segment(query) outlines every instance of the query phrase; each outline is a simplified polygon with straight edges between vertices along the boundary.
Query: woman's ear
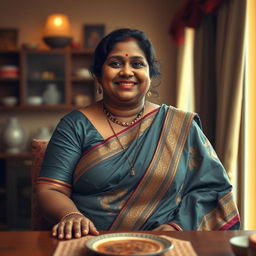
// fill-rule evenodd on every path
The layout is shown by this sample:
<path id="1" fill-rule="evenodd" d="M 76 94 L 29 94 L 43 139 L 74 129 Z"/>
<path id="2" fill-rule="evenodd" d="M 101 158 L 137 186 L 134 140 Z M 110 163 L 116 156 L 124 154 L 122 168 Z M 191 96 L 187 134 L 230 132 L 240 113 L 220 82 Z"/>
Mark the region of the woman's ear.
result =
<path id="1" fill-rule="evenodd" d="M 102 94 L 102 92 L 103 92 L 101 83 L 102 79 L 100 77 L 96 77 L 96 90 L 98 94 Z"/>

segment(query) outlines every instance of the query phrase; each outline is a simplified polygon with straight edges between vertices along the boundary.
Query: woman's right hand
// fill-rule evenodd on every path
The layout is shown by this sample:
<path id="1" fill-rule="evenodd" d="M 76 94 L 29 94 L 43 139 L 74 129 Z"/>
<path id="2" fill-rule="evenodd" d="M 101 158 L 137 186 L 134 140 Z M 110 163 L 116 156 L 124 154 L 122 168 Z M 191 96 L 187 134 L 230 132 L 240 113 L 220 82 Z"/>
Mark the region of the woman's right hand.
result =
<path id="1" fill-rule="evenodd" d="M 82 236 L 86 236 L 87 234 L 98 235 L 99 233 L 94 225 L 92 221 L 91 221 L 80 213 L 73 213 L 75 214 L 71 214 L 66 217 L 62 218 L 60 222 L 55 225 L 52 230 L 52 235 L 57 238 L 60 239 L 64 239 L 79 238 Z"/>

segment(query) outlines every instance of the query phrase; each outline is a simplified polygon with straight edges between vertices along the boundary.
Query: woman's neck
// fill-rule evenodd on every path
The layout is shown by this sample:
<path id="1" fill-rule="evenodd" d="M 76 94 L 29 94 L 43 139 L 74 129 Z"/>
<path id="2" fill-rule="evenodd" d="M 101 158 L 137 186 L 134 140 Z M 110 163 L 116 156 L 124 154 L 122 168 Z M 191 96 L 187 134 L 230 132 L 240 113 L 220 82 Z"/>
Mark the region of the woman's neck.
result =
<path id="1" fill-rule="evenodd" d="M 145 101 L 140 102 L 140 103 L 135 105 L 121 106 L 117 106 L 111 103 L 107 102 L 106 102 L 103 100 L 102 102 L 107 110 L 111 112 L 112 116 L 113 115 L 122 121 L 129 121 L 129 120 L 134 118 L 142 109 L 146 103 Z"/>

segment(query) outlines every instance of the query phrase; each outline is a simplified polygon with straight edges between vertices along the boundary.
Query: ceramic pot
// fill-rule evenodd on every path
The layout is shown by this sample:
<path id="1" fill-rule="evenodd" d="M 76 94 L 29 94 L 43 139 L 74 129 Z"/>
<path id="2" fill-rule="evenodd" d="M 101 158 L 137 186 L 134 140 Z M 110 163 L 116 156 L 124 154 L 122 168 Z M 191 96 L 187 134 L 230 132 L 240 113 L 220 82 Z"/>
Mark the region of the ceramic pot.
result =
<path id="1" fill-rule="evenodd" d="M 44 104 L 49 105 L 56 105 L 61 103 L 61 94 L 58 89 L 56 84 L 52 83 L 49 83 L 44 93 L 43 94 L 43 98 Z"/>
<path id="2" fill-rule="evenodd" d="M 14 154 L 22 152 L 24 148 L 25 144 L 25 140 L 26 140 L 25 136 L 25 132 L 19 121 L 16 117 L 10 117 L 7 121 L 7 122 L 3 130 L 3 135 L 2 133 L 3 138 L 2 138 L 6 148 L 6 152 L 9 153 L 14 153 Z"/>

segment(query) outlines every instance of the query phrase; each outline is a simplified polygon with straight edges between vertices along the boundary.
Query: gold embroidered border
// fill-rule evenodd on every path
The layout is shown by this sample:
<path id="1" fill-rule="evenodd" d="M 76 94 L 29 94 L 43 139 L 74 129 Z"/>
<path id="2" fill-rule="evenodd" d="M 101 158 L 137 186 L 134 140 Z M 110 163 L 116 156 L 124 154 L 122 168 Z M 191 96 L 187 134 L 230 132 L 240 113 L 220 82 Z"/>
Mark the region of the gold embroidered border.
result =
<path id="1" fill-rule="evenodd" d="M 148 169 L 139 185 L 112 225 L 110 230 L 128 230 L 139 229 L 156 208 L 160 201 L 167 191 L 175 176 L 180 157 L 182 153 L 183 149 L 194 115 L 177 110 L 173 108 L 169 108 L 158 144 L 157 149 Z"/>
<path id="2" fill-rule="evenodd" d="M 87 154 L 82 157 L 76 167 L 74 174 L 74 183 L 78 182 L 77 181 L 86 171 L 100 162 L 120 152 L 123 150 L 118 142 L 114 136 L 102 144 L 96 147 L 91 151 Z M 139 120 L 134 126 L 118 133 L 119 138 L 124 148 L 127 148 L 135 137 L 139 123 L 141 122 L 140 133 L 139 135 L 140 137 L 151 124 L 155 118 L 156 112 L 155 112 L 149 116 L 147 116 L 143 119 Z"/>
<path id="3" fill-rule="evenodd" d="M 219 200 L 219 205 L 215 209 L 203 216 L 203 218 L 198 228 L 198 230 L 218 230 L 236 216 L 238 213 L 237 209 L 234 203 L 233 198 L 232 192 L 230 192 L 227 194 Z"/>
<path id="4" fill-rule="evenodd" d="M 53 185 L 57 187 L 65 188 L 66 190 L 71 191 L 72 187 L 69 183 L 62 181 L 52 178 L 46 177 L 38 177 L 36 181 L 36 184 L 48 184 Z"/>

